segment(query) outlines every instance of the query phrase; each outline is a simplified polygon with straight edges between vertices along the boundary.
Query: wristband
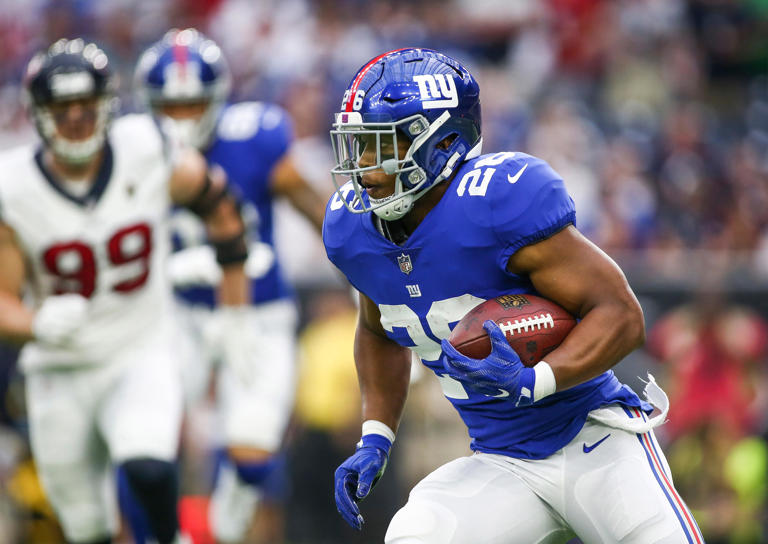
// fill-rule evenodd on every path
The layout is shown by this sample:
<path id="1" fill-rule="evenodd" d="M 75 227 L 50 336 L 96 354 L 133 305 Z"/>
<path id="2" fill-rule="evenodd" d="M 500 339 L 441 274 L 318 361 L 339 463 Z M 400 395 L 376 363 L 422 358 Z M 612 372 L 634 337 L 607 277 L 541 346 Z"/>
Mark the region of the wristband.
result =
<path id="1" fill-rule="evenodd" d="M 387 425 L 377 420 L 365 420 L 362 425 L 362 436 L 373 434 L 381 435 L 386 438 L 392 443 L 395 441 L 395 432 Z"/>
<path id="2" fill-rule="evenodd" d="M 536 402 L 556 392 L 556 383 L 554 374 L 552 368 L 547 362 L 542 360 L 532 367 L 535 373 L 535 378 L 533 394 L 533 402 Z"/>
<path id="3" fill-rule="evenodd" d="M 222 266 L 244 263 L 248 257 L 248 247 L 246 239 L 245 230 L 228 239 L 222 240 L 209 240 L 210 244 L 214 249 L 217 263 Z"/>

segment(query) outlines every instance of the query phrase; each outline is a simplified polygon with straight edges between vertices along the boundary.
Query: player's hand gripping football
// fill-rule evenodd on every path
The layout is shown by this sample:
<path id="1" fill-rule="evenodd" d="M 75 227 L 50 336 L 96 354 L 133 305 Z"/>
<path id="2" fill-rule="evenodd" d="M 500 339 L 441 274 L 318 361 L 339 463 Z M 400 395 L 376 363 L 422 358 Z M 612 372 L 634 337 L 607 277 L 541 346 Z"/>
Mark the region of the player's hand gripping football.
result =
<path id="1" fill-rule="evenodd" d="M 392 442 L 387 438 L 378 434 L 367 434 L 362 437 L 354 454 L 338 467 L 335 473 L 335 499 L 338 511 L 346 522 L 354 528 L 360 530 L 364 521 L 357 504 L 361 500 L 366 497 L 372 488 L 385 471 Z"/>
<path id="2" fill-rule="evenodd" d="M 484 395 L 502 398 L 511 397 L 516 406 L 532 404 L 536 379 L 535 369 L 524 366 L 520 358 L 507 341 L 503 332 L 496 323 L 487 319 L 482 326 L 490 337 L 492 349 L 490 355 L 483 359 L 474 359 L 461 354 L 444 338 L 441 344 L 442 350 L 441 363 L 450 376 L 461 382 L 467 389 Z"/>
<path id="3" fill-rule="evenodd" d="M 34 335 L 37 341 L 52 347 L 63 347 L 69 345 L 78 331 L 86 320 L 88 308 L 88 300 L 79 294 L 69 293 L 49 297 L 45 299 L 43 303 L 35 315 L 32 327 Z"/>

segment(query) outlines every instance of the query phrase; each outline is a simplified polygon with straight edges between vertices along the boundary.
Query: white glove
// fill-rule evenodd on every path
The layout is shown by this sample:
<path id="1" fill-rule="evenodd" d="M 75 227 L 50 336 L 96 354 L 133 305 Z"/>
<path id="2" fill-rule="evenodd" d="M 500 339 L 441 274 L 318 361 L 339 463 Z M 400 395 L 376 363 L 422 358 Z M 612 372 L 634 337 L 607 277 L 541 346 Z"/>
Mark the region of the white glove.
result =
<path id="1" fill-rule="evenodd" d="M 215 286 L 220 282 L 222 274 L 221 268 L 216 261 L 214 250 L 210 245 L 201 245 L 183 249 L 174 253 L 168 258 L 168 271 L 170 279 L 174 286 L 182 288 L 192 286 Z M 262 277 L 271 269 L 275 256 L 270 245 L 260 242 L 254 242 L 249 245 L 249 254 L 245 266 L 246 273 L 249 278 L 256 279 Z"/>
<path id="2" fill-rule="evenodd" d="M 211 321 L 205 331 L 206 343 L 215 346 L 215 351 L 220 355 L 222 362 L 231 372 L 238 381 L 245 385 L 251 385 L 257 378 L 256 350 L 252 348 L 254 340 L 257 336 L 256 324 L 252 318 L 250 306 L 222 306 L 215 309 Z"/>
<path id="3" fill-rule="evenodd" d="M 88 308 L 88 300 L 79 294 L 63 294 L 46 298 L 34 317 L 32 331 L 37 341 L 51 346 L 62 347 L 71 342 L 74 336 L 86 320 Z"/>
<path id="4" fill-rule="evenodd" d="M 220 282 L 222 271 L 216 261 L 213 249 L 207 245 L 201 245 L 184 249 L 174 253 L 168 258 L 168 272 L 173 285 L 177 287 L 200 286 L 215 286 Z"/>

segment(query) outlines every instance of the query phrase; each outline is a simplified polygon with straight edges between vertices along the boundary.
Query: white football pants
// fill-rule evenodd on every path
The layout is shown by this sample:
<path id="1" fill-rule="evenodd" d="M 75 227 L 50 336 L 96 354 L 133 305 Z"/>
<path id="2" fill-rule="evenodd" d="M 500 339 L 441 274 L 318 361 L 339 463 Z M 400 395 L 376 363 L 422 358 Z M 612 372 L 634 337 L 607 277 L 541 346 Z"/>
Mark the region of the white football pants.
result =
<path id="1" fill-rule="evenodd" d="M 26 385 L 32 451 L 45 492 L 60 520 L 67 539 L 73 541 L 91 541 L 116 532 L 118 524 L 116 502 L 112 476 L 115 465 L 132 458 L 145 457 L 168 461 L 174 460 L 177 452 L 182 408 L 182 393 L 176 361 L 172 354 L 168 335 L 158 335 L 154 338 L 138 338 L 135 347 L 117 349 L 113 359 L 103 365 L 35 370 L 27 374 Z"/>
<path id="2" fill-rule="evenodd" d="M 641 434 L 619 429 L 588 419 L 580 433 L 563 449 L 543 460 L 516 459 L 501 455 L 479 453 L 452 461 L 434 471 L 413 488 L 407 503 L 392 519 L 385 538 L 386 544 L 519 544 L 562 543 L 577 535 L 584 543 L 661 544 L 703 544 L 703 539 L 692 515 L 674 487 L 667 462 L 651 431 Z M 614 414 L 627 418 L 645 418 L 641 411 L 610 407 Z"/>

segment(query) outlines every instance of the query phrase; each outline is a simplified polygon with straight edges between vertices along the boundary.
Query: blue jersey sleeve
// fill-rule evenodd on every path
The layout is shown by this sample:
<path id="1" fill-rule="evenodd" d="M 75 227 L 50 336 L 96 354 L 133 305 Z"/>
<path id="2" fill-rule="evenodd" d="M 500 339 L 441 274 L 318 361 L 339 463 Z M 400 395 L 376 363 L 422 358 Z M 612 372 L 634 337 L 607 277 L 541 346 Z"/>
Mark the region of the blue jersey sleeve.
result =
<path id="1" fill-rule="evenodd" d="M 494 175 L 493 192 L 490 196 L 491 218 L 496 236 L 499 242 L 498 266 L 505 270 L 510 257 L 522 247 L 544 240 L 571 224 L 575 224 L 575 210 L 574 203 L 567 191 L 563 179 L 543 160 L 521 153 L 516 153 L 514 158 L 501 164 Z"/>
<path id="2" fill-rule="evenodd" d="M 353 218 L 344 205 L 338 192 L 334 192 L 329 199 L 326 208 L 322 231 L 322 238 L 329 260 L 337 267 L 343 270 L 342 263 L 339 262 L 344 247 L 352 233 L 352 228 L 351 222 Z M 351 180 L 348 184 L 352 184 Z"/>
<path id="3" fill-rule="evenodd" d="M 289 147 L 293 139 L 293 126 L 290 118 L 287 113 L 281 107 L 274 105 L 267 105 L 262 112 L 260 121 L 261 135 L 259 139 L 259 146 L 263 151 L 272 156 L 275 162 L 285 154 Z"/>
<path id="4" fill-rule="evenodd" d="M 270 164 L 276 162 L 288 149 L 293 139 L 293 127 L 290 117 L 284 109 L 277 105 L 260 102 L 242 102 L 227 106 L 219 121 L 217 132 L 220 143 L 238 146 L 244 146 L 259 157 L 262 164 Z"/>

